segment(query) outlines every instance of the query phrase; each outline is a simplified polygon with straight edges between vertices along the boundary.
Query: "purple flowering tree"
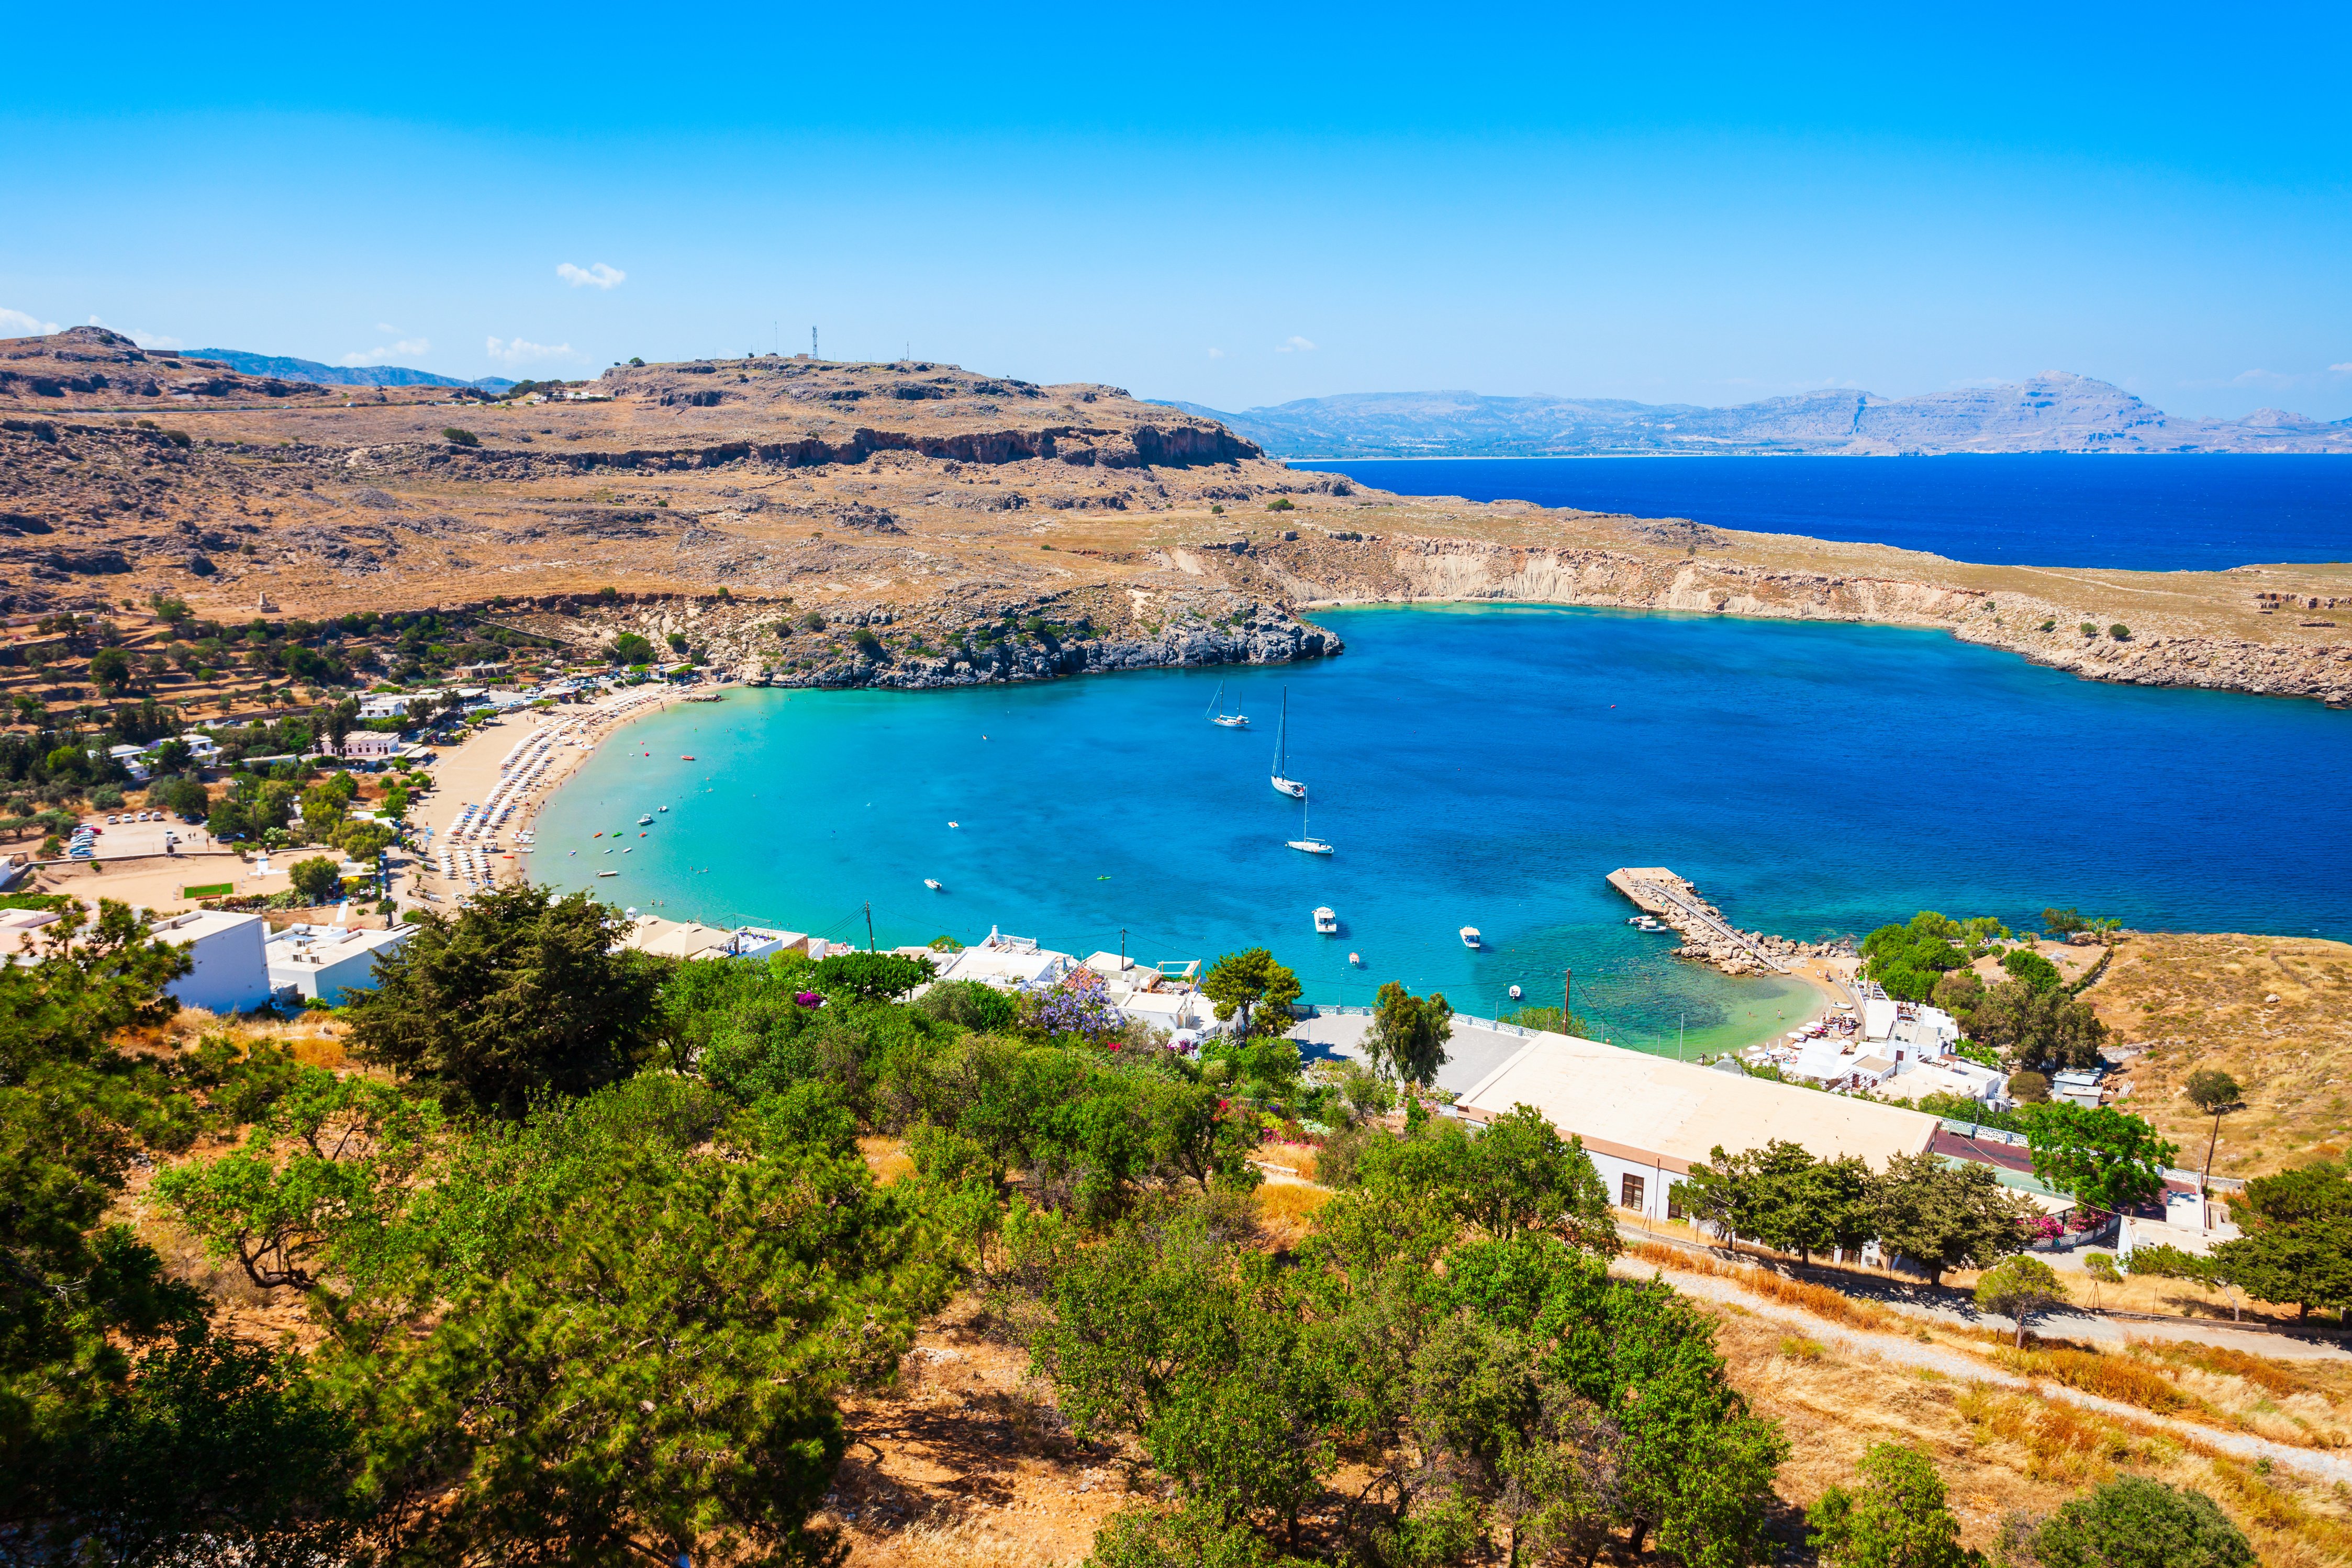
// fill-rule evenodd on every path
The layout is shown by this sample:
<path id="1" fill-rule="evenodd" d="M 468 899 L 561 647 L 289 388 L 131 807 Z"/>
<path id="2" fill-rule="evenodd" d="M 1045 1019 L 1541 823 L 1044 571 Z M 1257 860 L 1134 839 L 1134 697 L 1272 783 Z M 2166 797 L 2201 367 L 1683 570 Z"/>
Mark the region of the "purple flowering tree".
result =
<path id="1" fill-rule="evenodd" d="M 1050 989 L 1036 997 L 1032 1004 L 1032 1018 L 1036 1026 L 1052 1034 L 1076 1033 L 1096 1041 L 1118 1032 L 1123 1025 L 1120 1015 L 1108 1000 L 1104 980 L 1089 969 L 1079 966 Z"/>

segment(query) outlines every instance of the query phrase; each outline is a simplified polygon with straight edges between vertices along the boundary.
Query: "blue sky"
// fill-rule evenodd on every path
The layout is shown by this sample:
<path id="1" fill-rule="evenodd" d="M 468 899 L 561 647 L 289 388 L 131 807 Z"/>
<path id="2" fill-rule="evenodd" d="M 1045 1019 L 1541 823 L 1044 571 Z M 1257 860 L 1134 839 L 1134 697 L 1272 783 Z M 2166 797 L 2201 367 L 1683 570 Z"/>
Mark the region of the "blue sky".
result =
<path id="1" fill-rule="evenodd" d="M 1039 380 L 1091 379 L 1230 408 L 1335 392 L 1441 387 L 1722 403 L 1836 384 L 1899 396 L 2063 368 L 2111 380 L 2176 413 L 2232 415 L 2272 404 L 2334 420 L 2352 414 L 2352 179 L 2344 131 L 2352 7 L 2273 6 L 2243 22 L 2209 6 L 1863 8 L 1067 7 L 163 7 L 19 9 L 0 137 L 0 333 L 97 319 L 150 340 L 481 374 L 589 374 L 618 359 L 805 348 L 814 324 L 828 357 L 927 357 Z"/>

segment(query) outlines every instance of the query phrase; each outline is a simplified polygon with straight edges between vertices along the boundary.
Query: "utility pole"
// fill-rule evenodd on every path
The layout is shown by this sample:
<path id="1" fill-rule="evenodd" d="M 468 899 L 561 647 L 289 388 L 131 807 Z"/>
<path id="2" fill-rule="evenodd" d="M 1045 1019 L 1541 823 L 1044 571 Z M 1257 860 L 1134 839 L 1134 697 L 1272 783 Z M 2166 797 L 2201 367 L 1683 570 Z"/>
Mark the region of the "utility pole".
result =
<path id="1" fill-rule="evenodd" d="M 1119 933 L 1120 940 L 1120 946 L 1119 949 L 1122 970 L 1126 966 L 1126 943 L 1128 933 L 1126 928 L 1121 928 Z"/>
<path id="2" fill-rule="evenodd" d="M 868 947 L 869 953 L 874 951 L 876 946 L 871 915 L 870 900 L 864 904 L 866 921 L 868 931 Z"/>
<path id="3" fill-rule="evenodd" d="M 1570 1034 L 1570 996 L 1572 986 L 1572 968 L 1564 969 L 1563 987 L 1563 1017 L 1561 1032 L 1565 1035 Z"/>
<path id="4" fill-rule="evenodd" d="M 811 355 L 812 361 L 818 359 L 818 335 L 817 329 L 814 324 L 811 329 L 811 340 L 812 343 Z"/>

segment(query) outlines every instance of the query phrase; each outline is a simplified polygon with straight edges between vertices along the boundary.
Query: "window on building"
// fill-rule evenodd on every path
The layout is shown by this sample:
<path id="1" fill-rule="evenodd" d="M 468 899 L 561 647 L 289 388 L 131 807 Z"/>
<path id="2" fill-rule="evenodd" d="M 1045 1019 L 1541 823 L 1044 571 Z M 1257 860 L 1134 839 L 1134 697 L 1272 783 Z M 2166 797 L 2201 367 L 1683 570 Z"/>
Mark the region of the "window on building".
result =
<path id="1" fill-rule="evenodd" d="M 1621 1176 L 1621 1206 L 1629 1209 L 1640 1210 L 1643 1207 L 1645 1186 L 1645 1178 L 1629 1174 Z"/>
<path id="2" fill-rule="evenodd" d="M 1670 1220 L 1680 1220 L 1685 1217 L 1680 1196 L 1684 1183 L 1670 1183 L 1666 1198 L 1666 1218 Z"/>

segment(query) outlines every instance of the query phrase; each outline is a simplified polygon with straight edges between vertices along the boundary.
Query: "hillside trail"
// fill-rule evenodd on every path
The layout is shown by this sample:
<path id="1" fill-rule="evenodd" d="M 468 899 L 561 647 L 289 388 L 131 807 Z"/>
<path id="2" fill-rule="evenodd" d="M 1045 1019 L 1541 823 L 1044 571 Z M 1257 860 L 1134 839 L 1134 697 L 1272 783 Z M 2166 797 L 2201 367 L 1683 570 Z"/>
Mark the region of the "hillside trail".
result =
<path id="1" fill-rule="evenodd" d="M 1900 1365 L 1932 1371 L 1946 1376 L 2063 1401 L 2102 1415 L 2163 1430 L 2183 1440 L 2248 1461 L 2268 1459 L 2328 1481 L 2352 1483 L 2352 1459 L 2163 1416 L 2059 1385 L 2009 1373 L 1958 1352 L 1888 1333 L 1846 1328 L 1800 1309 L 1759 1296 L 1728 1279 L 1664 1268 L 1645 1260 L 1620 1259 L 1611 1264 L 1612 1274 L 1646 1280 L 1654 1272 L 1666 1274 L 1676 1290 L 1696 1297 L 1737 1307 L 1757 1318 L 1801 1331 L 1815 1341 Z"/>

